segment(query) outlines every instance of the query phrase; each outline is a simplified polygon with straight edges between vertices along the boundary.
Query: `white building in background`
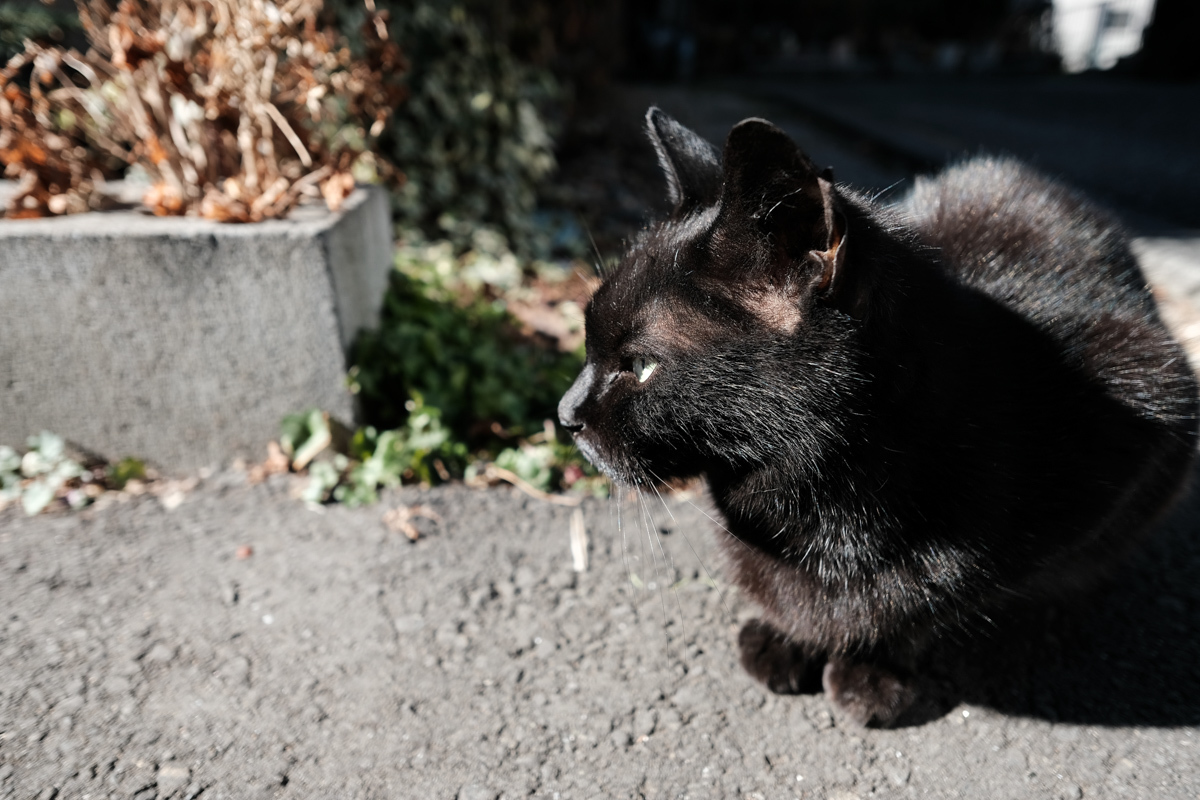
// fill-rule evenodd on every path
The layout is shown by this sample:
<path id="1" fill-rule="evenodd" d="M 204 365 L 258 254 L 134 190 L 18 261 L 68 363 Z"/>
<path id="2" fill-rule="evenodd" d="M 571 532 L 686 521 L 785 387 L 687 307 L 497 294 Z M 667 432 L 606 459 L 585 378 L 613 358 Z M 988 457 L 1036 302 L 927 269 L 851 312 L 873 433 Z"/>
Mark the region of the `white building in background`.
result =
<path id="1" fill-rule="evenodd" d="M 1155 0 L 1053 0 L 1053 26 L 1059 52 L 1066 72 L 1078 72 L 1089 69 L 1109 69 L 1121 58 L 1133 54 L 1141 48 L 1143 31 L 1152 19 Z"/>

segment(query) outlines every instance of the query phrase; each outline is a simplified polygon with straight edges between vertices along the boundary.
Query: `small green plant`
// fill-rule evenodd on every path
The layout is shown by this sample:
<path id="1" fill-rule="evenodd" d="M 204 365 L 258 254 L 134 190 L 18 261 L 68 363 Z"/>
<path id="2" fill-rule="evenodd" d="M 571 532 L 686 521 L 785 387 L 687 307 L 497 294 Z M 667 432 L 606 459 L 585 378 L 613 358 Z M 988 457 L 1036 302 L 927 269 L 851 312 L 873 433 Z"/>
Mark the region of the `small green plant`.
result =
<path id="1" fill-rule="evenodd" d="M 491 464 L 473 463 L 464 476 L 468 483 L 473 483 L 477 476 L 486 478 L 490 472 L 504 479 L 517 478 L 530 489 L 548 493 L 567 489 L 575 494 L 592 495 L 603 498 L 608 496 L 610 487 L 608 480 L 582 458 L 573 444 L 564 444 L 550 429 L 544 435 L 537 435 L 521 442 L 518 446 L 501 450 Z M 500 470 L 511 474 L 506 476 Z"/>
<path id="2" fill-rule="evenodd" d="M 118 490 L 124 489 L 132 480 L 147 481 L 147 471 L 145 463 L 139 459 L 131 457 L 126 457 L 108 467 L 106 471 L 108 482 L 111 487 Z"/>
<path id="3" fill-rule="evenodd" d="M 397 486 L 404 482 L 432 483 L 455 472 L 460 473 L 468 457 L 466 446 L 454 440 L 451 434 L 441 423 L 438 409 L 424 407 L 418 394 L 409 402 L 410 415 L 402 427 L 382 432 L 371 426 L 358 429 L 348 441 L 342 453 L 330 447 L 334 442 L 328 417 L 317 409 L 286 417 L 282 424 L 281 447 L 293 460 L 293 466 L 300 469 L 308 464 L 309 480 L 300 495 L 305 501 L 317 503 L 331 500 L 353 506 L 377 502 L 379 488 Z M 327 456 L 315 461 L 317 455 Z"/>
<path id="4" fill-rule="evenodd" d="M 128 457 L 110 465 L 94 457 L 72 456 L 62 438 L 50 432 L 44 431 L 27 439 L 27 450 L 22 455 L 9 446 L 0 445 L 0 511 L 9 504 L 18 501 L 27 515 L 33 516 L 57 503 L 74 510 L 86 506 L 112 490 L 139 494 L 147 488 L 141 484 L 150 483 L 150 491 L 161 495 L 164 490 L 178 490 L 182 483 L 187 483 L 186 490 L 195 485 L 195 481 L 157 483 L 156 477 L 140 459 Z"/>
<path id="5" fill-rule="evenodd" d="M 63 440 L 54 434 L 44 431 L 27 439 L 28 449 L 24 455 L 18 455 L 12 447 L 0 445 L 0 507 L 18 499 L 25 513 L 31 516 L 38 514 L 52 502 L 69 481 L 80 477 L 85 473 L 82 465 L 67 456 Z M 71 506 L 87 504 L 86 497 L 80 496 Z"/>

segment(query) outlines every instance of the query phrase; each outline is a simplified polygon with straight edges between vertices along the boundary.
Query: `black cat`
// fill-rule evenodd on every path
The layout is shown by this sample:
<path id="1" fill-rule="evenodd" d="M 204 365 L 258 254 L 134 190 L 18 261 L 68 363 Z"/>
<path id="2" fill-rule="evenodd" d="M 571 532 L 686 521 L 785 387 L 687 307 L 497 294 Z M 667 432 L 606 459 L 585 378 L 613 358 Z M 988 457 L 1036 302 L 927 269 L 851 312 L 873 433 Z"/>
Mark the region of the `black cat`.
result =
<path id="1" fill-rule="evenodd" d="M 889 725 L 914 701 L 919 656 L 937 636 L 981 628 L 1015 599 L 1063 596 L 1090 586 L 1181 492 L 1197 440 L 1197 386 L 1184 354 L 1160 321 L 1151 292 L 1117 225 L 1079 196 L 1009 160 L 976 159 L 918 184 L 906 203 L 889 209 L 832 182 L 779 128 L 757 118 L 735 125 L 722 153 L 658 110 L 650 109 L 647 128 L 666 176 L 673 213 L 644 232 L 593 296 L 586 313 L 587 364 L 559 406 L 560 418 L 586 457 L 618 483 L 638 486 L 703 474 L 729 531 L 723 542 L 735 582 L 764 608 L 764 619 L 747 624 L 739 638 L 742 664 L 776 692 L 824 691 L 860 724 Z"/>

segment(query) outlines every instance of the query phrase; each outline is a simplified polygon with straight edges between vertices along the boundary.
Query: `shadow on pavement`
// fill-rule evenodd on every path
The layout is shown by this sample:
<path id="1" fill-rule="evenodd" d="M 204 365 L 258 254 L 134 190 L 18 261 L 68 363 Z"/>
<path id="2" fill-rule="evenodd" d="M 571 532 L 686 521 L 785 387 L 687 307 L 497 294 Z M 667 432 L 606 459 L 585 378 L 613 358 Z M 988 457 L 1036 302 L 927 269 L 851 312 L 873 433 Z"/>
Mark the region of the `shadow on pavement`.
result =
<path id="1" fill-rule="evenodd" d="M 934 670 L 941 674 L 932 704 L 913 723 L 943 714 L 960 701 L 990 706 L 1004 713 L 1070 723 L 1119 726 L 1179 726 L 1200 724 L 1200 489 L 1196 485 L 1108 584 L 1071 607 L 1055 606 L 1026 611 L 1004 624 L 992 637 L 975 639 L 945 656 Z"/>

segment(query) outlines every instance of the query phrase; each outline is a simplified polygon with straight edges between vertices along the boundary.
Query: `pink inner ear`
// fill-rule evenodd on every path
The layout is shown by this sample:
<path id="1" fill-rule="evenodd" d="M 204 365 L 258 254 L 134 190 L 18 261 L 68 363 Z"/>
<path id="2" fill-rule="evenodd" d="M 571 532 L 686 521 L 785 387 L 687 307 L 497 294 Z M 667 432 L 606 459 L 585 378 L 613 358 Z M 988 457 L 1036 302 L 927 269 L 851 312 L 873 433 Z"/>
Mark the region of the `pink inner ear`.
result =
<path id="1" fill-rule="evenodd" d="M 809 255 L 822 264 L 822 277 L 815 287 L 815 291 L 824 291 L 832 285 L 838 264 L 838 255 L 841 243 L 841 239 L 839 235 L 828 250 L 822 251 L 811 250 Z"/>
<path id="2" fill-rule="evenodd" d="M 809 255 L 820 263 L 823 269 L 821 278 L 814 290 L 823 291 L 831 287 L 841 266 L 840 253 L 843 237 L 843 226 L 837 215 L 833 211 L 831 205 L 826 205 L 826 219 L 830 242 L 828 248 L 822 251 L 814 250 L 810 251 Z M 824 192 L 828 185 L 822 180 L 822 188 Z"/>

